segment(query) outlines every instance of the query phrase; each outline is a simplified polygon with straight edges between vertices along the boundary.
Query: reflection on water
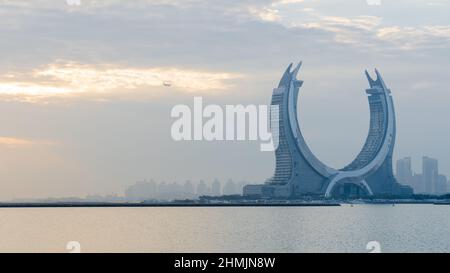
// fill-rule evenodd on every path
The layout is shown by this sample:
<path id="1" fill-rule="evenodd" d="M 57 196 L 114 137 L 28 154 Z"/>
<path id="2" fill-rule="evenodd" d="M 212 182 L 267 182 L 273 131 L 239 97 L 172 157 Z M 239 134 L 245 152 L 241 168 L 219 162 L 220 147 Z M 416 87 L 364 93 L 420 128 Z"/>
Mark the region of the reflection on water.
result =
<path id="1" fill-rule="evenodd" d="M 357 205 L 353 207 L 345 205 L 341 207 L 321 207 L 231 208 L 53 208 L 31 209 L 0 209 L 0 252 L 67 252 L 66 247 L 68 242 L 80 242 L 82 252 L 367 252 L 366 246 L 369 241 L 379 241 L 383 252 L 417 252 L 428 251 L 437 252 L 450 251 L 450 206 L 416 205 Z"/>

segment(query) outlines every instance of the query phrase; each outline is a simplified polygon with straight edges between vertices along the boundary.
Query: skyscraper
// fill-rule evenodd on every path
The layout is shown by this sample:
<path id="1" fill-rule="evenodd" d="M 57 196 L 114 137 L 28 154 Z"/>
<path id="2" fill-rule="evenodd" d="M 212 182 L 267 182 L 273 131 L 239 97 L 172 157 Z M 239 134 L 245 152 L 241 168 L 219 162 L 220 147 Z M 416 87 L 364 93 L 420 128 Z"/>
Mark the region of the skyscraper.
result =
<path id="1" fill-rule="evenodd" d="M 425 156 L 424 156 L 422 160 L 423 181 L 425 185 L 425 193 L 432 194 L 436 193 L 436 191 L 438 180 L 439 171 L 438 170 L 438 160 Z"/>
<path id="2" fill-rule="evenodd" d="M 379 72 L 375 71 L 377 78 L 373 80 L 366 70 L 369 87 L 366 91 L 368 97 L 370 112 L 370 121 L 369 132 L 365 143 L 360 153 L 351 163 L 342 169 L 335 169 L 326 165 L 315 156 L 306 143 L 299 126 L 297 112 L 297 101 L 300 89 L 304 82 L 296 78 L 302 63 L 292 69 L 292 64 L 287 68 L 280 81 L 278 87 L 273 90 L 271 105 L 278 106 L 278 113 L 279 123 L 274 133 L 278 134 L 279 144 L 275 152 L 276 162 L 274 175 L 266 181 L 265 185 L 260 185 L 262 196 L 286 198 L 307 195 L 315 195 L 329 197 L 340 195 L 412 195 L 412 188 L 405 186 L 401 186 L 396 180 L 393 174 L 392 157 L 395 144 L 396 128 L 395 110 L 391 92 L 387 87 Z M 244 188 L 244 194 L 248 194 L 258 192 L 257 186 L 253 185 Z"/>
<path id="3" fill-rule="evenodd" d="M 222 190 L 220 181 L 217 179 L 216 179 L 212 182 L 211 189 L 211 194 L 214 196 L 220 196 L 222 194 Z"/>
<path id="4" fill-rule="evenodd" d="M 200 180 L 199 184 L 197 186 L 197 192 L 196 192 L 198 196 L 203 196 L 208 195 L 208 188 L 203 180 Z"/>
<path id="5" fill-rule="evenodd" d="M 194 187 L 191 181 L 190 180 L 186 180 L 184 185 L 183 188 L 184 193 L 187 197 L 188 198 L 193 198 L 195 194 Z"/>
<path id="6" fill-rule="evenodd" d="M 447 177 L 444 175 L 439 175 L 438 178 L 436 192 L 436 194 L 443 195 L 441 194 L 446 194 L 448 192 L 447 188 L 447 184 L 448 182 Z"/>
<path id="7" fill-rule="evenodd" d="M 140 181 L 131 186 L 126 189 L 125 194 L 125 195 L 128 200 L 137 201 L 141 201 L 149 199 L 156 198 L 157 196 L 157 186 L 153 179 L 149 182 L 145 181 Z"/>
<path id="8" fill-rule="evenodd" d="M 447 193 L 447 176 L 439 174 L 438 161 L 439 160 L 425 156 L 422 159 L 422 173 L 413 173 L 411 166 L 411 158 L 409 157 L 404 158 L 397 161 L 397 178 L 400 182 L 411 186 L 414 188 L 414 192 L 420 194 L 436 194 L 438 195 Z"/>
<path id="9" fill-rule="evenodd" d="M 231 195 L 238 194 L 236 190 L 236 184 L 232 179 L 228 179 L 228 180 L 223 188 L 223 195 Z"/>
<path id="10" fill-rule="evenodd" d="M 425 187 L 424 183 L 423 174 L 417 173 L 415 173 L 413 177 L 413 181 L 414 187 L 413 185 L 414 191 L 415 193 L 420 194 L 424 194 L 425 192 Z"/>
<path id="11" fill-rule="evenodd" d="M 399 182 L 405 185 L 409 185 L 412 186 L 414 185 L 413 180 L 413 173 L 411 165 L 411 157 L 407 157 L 402 159 L 397 160 L 396 167 L 396 176 Z"/>

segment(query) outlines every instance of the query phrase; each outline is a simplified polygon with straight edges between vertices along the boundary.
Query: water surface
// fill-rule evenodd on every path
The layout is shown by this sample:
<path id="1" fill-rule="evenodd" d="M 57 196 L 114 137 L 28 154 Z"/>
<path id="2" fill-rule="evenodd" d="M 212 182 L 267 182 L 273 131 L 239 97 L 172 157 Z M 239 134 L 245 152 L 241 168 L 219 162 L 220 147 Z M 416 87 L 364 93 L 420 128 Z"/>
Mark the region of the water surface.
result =
<path id="1" fill-rule="evenodd" d="M 367 252 L 366 245 L 369 241 L 379 241 L 383 252 L 450 252 L 450 206 L 416 205 L 357 205 L 353 207 L 345 205 L 340 207 L 298 207 L 250 208 L 246 207 L 228 208 L 42 208 L 20 209 L 0 209 L 0 252 L 67 252 L 66 245 L 69 241 L 80 241 L 82 252 Z"/>

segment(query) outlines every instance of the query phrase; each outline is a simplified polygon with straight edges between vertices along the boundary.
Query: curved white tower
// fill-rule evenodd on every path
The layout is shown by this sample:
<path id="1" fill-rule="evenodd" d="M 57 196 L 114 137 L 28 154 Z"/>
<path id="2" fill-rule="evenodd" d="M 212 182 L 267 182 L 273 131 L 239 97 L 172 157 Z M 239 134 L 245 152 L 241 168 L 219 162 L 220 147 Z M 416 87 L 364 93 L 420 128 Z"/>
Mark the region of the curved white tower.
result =
<path id="1" fill-rule="evenodd" d="M 289 197 L 307 195 L 315 195 L 329 197 L 336 195 L 347 194 L 352 191 L 360 195 L 388 195 L 411 194 L 412 190 L 408 187 L 399 185 L 393 175 L 392 164 L 392 156 L 395 144 L 396 130 L 395 112 L 391 92 L 386 86 L 379 72 L 375 69 L 377 80 L 372 79 L 366 70 L 366 74 L 370 87 L 367 91 L 370 110 L 370 129 L 365 143 L 360 153 L 348 166 L 339 170 L 328 166 L 321 162 L 310 150 L 301 132 L 298 121 L 297 108 L 297 101 L 300 88 L 304 82 L 297 79 L 297 75 L 301 66 L 300 62 L 293 70 L 290 64 L 281 79 L 278 87 L 274 89 L 271 104 L 279 106 L 279 145 L 275 153 L 276 157 L 275 175 L 266 181 L 261 187 L 262 194 L 269 197 Z"/>

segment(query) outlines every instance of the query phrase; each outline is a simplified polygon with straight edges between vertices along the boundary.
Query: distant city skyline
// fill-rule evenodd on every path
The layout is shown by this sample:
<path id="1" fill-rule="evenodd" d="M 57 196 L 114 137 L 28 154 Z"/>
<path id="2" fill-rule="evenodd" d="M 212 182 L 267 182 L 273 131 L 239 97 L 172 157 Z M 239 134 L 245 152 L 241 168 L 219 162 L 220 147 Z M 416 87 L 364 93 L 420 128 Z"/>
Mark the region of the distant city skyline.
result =
<path id="1" fill-rule="evenodd" d="M 124 193 L 125 200 L 130 201 L 163 200 L 188 199 L 196 199 L 202 196 L 242 195 L 243 186 L 253 183 L 245 181 L 241 181 L 235 182 L 232 178 L 223 183 L 217 179 L 210 182 L 205 182 L 205 180 L 200 180 L 196 182 L 187 179 L 184 183 L 179 183 L 175 181 L 171 183 L 167 183 L 164 181 L 157 182 L 152 179 L 149 180 L 139 181 L 127 188 Z"/>
<path id="2" fill-rule="evenodd" d="M 187 179 L 182 182 L 174 181 L 168 183 L 167 180 L 155 181 L 155 179 L 143 179 L 130 184 L 121 191 L 104 195 L 96 193 L 89 194 L 85 196 L 58 196 L 42 198 L 16 198 L 2 201 L 23 203 L 32 202 L 46 202 L 50 203 L 55 202 L 126 202 L 163 201 L 190 199 L 197 199 L 202 196 L 242 195 L 243 186 L 251 184 L 256 184 L 256 182 L 252 182 L 240 180 L 235 180 L 230 178 L 221 182 L 219 179 L 210 180 L 193 180 Z"/>
<path id="3" fill-rule="evenodd" d="M 448 183 L 447 176 L 439 172 L 439 161 L 435 159 L 428 156 L 422 156 L 422 168 L 421 173 L 415 172 L 412 166 L 412 158 L 408 157 L 402 158 L 397 160 L 396 167 L 396 177 L 402 184 L 411 186 L 414 189 L 415 193 L 422 194 L 444 194 L 449 192 L 449 187 Z"/>

